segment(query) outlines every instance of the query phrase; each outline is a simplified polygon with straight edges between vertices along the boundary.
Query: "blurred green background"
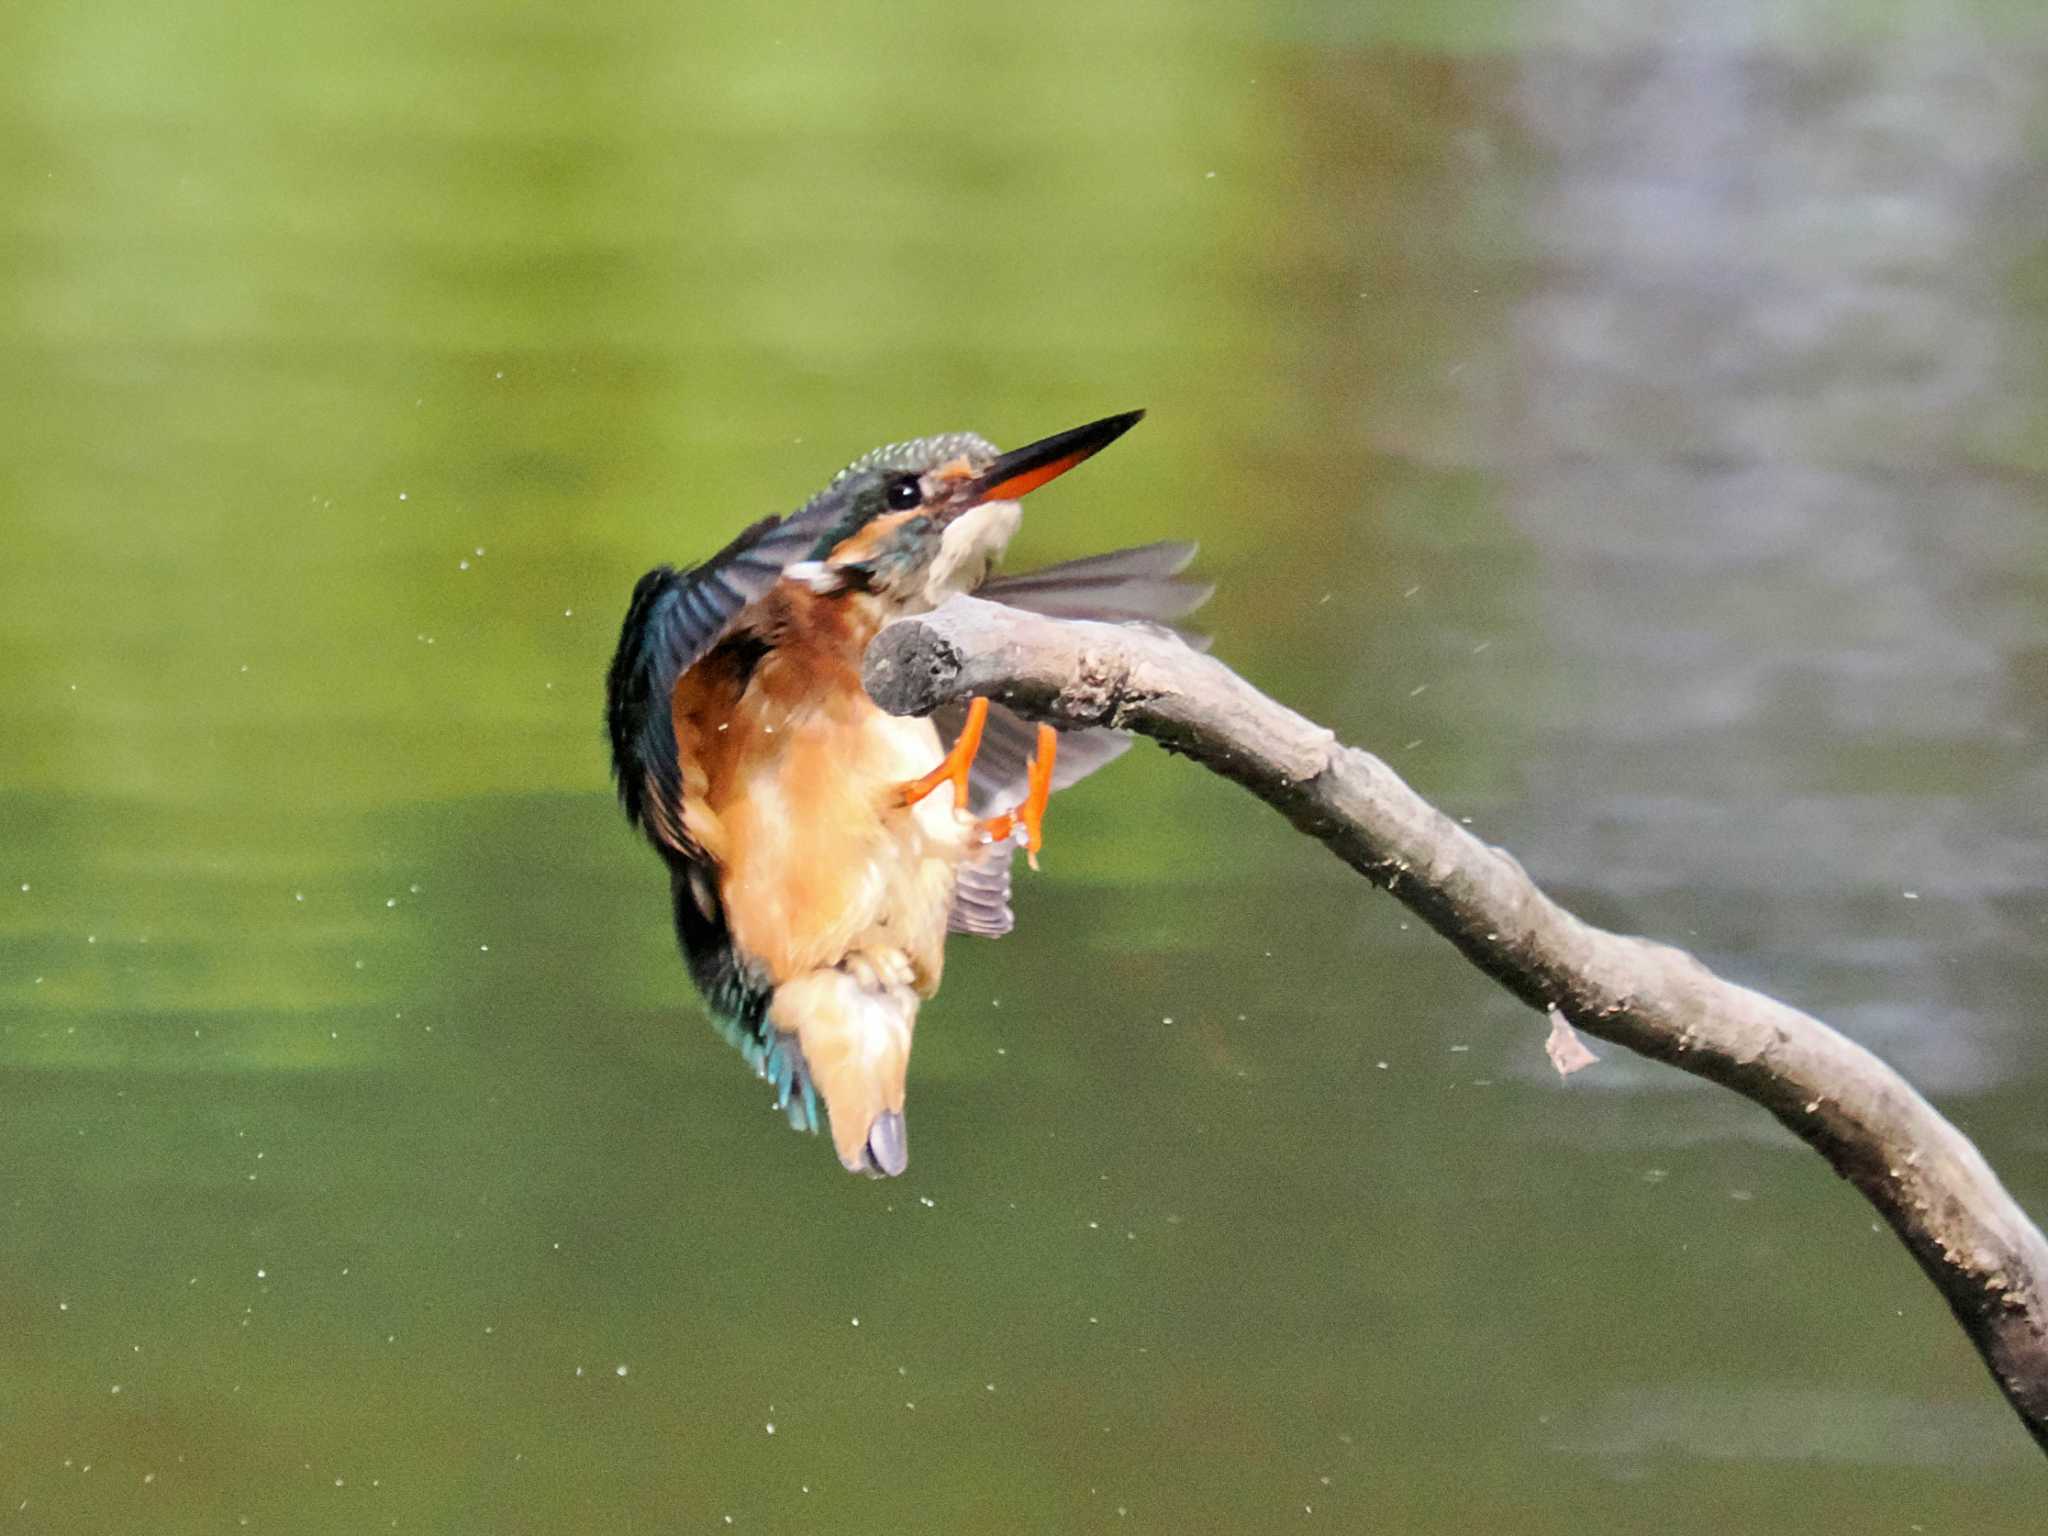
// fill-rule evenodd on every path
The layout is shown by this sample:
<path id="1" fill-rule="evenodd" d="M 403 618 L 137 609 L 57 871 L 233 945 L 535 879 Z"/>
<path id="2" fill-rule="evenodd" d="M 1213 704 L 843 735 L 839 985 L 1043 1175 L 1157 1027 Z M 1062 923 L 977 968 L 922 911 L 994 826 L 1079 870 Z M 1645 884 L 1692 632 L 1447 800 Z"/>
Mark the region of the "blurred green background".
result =
<path id="1" fill-rule="evenodd" d="M 1870 1042 L 1960 1121 L 2036 1215 L 2048 1211 L 2048 375 L 2048 24 L 2035 4 L 1044 5 L 748 6 L 11 1 L 0 21 L 0 1323 L 0 1523 L 26 1532 L 1367 1530 L 1417 1532 L 2038 1532 L 2048 1477 L 1932 1291 L 1854 1195 L 1756 1110 L 1618 1052 L 1561 1086 L 1530 1017 L 1384 900 L 1229 787 L 1145 748 L 1061 800 L 1011 939 L 957 942 L 914 1063 L 910 1175 L 871 1185 L 786 1128 L 704 1021 L 672 948 L 663 877 L 612 806 L 599 727 L 601 675 L 632 580 L 789 507 L 877 441 L 968 427 L 1010 444 L 1137 404 L 1147 424 L 1031 507 L 1017 564 L 1173 535 L 1202 538 L 1218 655 L 1393 764 L 1592 919 L 1668 937 Z"/>

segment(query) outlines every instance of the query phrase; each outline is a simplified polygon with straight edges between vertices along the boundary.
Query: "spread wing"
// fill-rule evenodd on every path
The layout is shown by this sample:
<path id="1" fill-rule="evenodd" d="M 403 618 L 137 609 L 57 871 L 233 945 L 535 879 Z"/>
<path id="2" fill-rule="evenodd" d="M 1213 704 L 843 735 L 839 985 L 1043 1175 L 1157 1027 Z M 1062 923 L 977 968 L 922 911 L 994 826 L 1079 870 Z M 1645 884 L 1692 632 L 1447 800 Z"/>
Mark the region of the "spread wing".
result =
<path id="1" fill-rule="evenodd" d="M 1117 622 L 1168 623 L 1189 613 L 1207 599 L 1214 587 L 1182 574 L 1198 550 L 1192 542 L 1163 542 L 1079 559 L 1021 574 L 991 578 L 974 595 L 1052 617 Z M 992 701 L 970 779 L 969 803 L 976 816 L 991 816 L 1013 807 L 1027 791 L 1027 764 L 1035 748 L 1036 727 L 1002 705 Z M 1002 848 L 960 867 L 949 925 L 952 931 L 992 936 L 1008 932 L 1014 921 L 1008 905 L 1011 848 Z M 1053 780 L 1054 790 L 1066 788 L 1121 755 L 1132 744 L 1129 735 L 1107 729 L 1061 733 Z M 948 750 L 964 726 L 965 705 L 947 705 L 931 716 Z"/>
<path id="2" fill-rule="evenodd" d="M 1016 575 L 993 577 L 975 591 L 977 597 L 1052 617 L 1113 622 L 1139 621 L 1166 624 L 1193 611 L 1211 595 L 1214 586 L 1181 574 L 1198 551 L 1192 542 L 1162 542 L 1083 558 Z M 1035 746 L 1035 726 L 998 703 L 992 703 L 970 780 L 970 804 L 976 815 L 994 815 L 1011 808 L 1026 791 L 1026 766 Z M 1122 732 L 1091 730 L 1062 733 L 1053 781 L 1055 791 L 1070 786 L 1126 751 L 1131 739 Z M 932 717 L 948 749 L 964 727 L 965 704 L 934 710 Z"/>
<path id="3" fill-rule="evenodd" d="M 637 583 L 607 680 L 607 719 L 619 797 L 630 821 L 643 829 L 670 862 L 677 936 L 692 975 L 720 1028 L 762 1076 L 779 1080 L 780 1102 L 795 1125 L 817 1129 L 816 1101 L 807 1079 L 797 1085 L 765 1019 L 770 989 L 732 945 L 715 876 L 680 826 L 681 770 L 672 716 L 672 695 L 681 676 L 741 630 L 745 610 L 772 590 L 788 566 L 808 557 L 836 512 L 823 496 L 786 518 L 767 518 L 748 528 L 718 553 L 693 568 L 657 567 Z"/>
<path id="4" fill-rule="evenodd" d="M 680 799 L 680 768 L 670 709 L 673 691 L 682 674 L 725 639 L 746 607 L 769 593 L 788 566 L 807 557 L 817 540 L 824 517 L 810 506 L 786 518 L 767 518 L 748 528 L 722 550 L 694 568 L 656 567 L 636 585 L 607 681 L 607 715 L 618 793 L 629 820 L 678 851 L 683 851 L 680 829 L 670 824 Z"/>
<path id="5" fill-rule="evenodd" d="M 1052 617 L 1119 622 L 1139 620 L 1161 623 L 1190 614 L 1213 594 L 1214 585 L 1183 574 L 1198 552 L 1198 545 L 1189 541 L 1164 541 L 1072 560 L 1029 572 L 991 577 L 976 590 L 976 596 Z"/>

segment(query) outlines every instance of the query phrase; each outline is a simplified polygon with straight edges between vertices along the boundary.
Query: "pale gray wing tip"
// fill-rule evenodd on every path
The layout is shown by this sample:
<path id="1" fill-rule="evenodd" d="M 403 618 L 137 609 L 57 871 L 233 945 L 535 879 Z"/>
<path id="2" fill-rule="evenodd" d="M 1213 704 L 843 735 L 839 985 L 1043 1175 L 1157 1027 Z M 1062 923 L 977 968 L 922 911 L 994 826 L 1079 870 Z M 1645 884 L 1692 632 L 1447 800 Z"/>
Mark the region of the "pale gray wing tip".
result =
<path id="1" fill-rule="evenodd" d="M 1014 916 L 1010 906 L 1011 874 L 1014 844 L 994 844 L 961 863 L 956 872 L 954 895 L 948 921 L 948 932 L 995 938 L 1009 933 L 1014 926 Z"/>

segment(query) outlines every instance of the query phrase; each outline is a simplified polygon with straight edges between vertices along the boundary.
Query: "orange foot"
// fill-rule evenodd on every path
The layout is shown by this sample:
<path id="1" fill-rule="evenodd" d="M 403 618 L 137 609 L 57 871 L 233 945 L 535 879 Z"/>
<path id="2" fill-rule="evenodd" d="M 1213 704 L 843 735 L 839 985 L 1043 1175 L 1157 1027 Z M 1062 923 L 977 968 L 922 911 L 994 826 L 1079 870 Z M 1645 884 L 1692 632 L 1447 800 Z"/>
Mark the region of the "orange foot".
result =
<path id="1" fill-rule="evenodd" d="M 1052 788 L 1052 779 L 1057 748 L 1057 733 L 1049 726 L 1041 724 L 1037 729 L 1037 751 L 1028 765 L 1028 793 L 1022 804 L 1014 810 L 981 822 L 977 829 L 985 841 L 998 842 L 1012 838 L 1021 824 L 1028 861 L 1034 871 L 1038 868 L 1037 855 L 1042 845 L 1043 819 Z M 978 730 L 971 719 L 969 727 Z M 977 700 L 978 705 L 985 706 L 985 701 Z"/>
<path id="2" fill-rule="evenodd" d="M 945 758 L 925 776 L 897 786 L 898 804 L 905 806 L 915 805 L 943 784 L 949 783 L 953 785 L 955 809 L 965 811 L 968 805 L 969 774 L 979 748 L 989 707 L 987 698 L 978 697 L 971 700 L 963 729 Z"/>

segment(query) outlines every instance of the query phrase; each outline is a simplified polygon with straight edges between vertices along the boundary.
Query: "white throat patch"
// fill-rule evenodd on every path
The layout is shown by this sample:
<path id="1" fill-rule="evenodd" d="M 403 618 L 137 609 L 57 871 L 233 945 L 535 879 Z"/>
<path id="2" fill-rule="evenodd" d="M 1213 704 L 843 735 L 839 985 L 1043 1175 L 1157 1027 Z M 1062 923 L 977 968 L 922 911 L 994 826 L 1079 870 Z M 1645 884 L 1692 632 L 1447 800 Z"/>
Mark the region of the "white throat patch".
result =
<path id="1" fill-rule="evenodd" d="M 1010 542 L 1021 522 L 1022 506 L 1017 500 L 984 502 L 962 514 L 943 530 L 939 549 L 926 575 L 925 599 L 934 607 L 954 595 L 974 589 L 985 579 Z"/>

